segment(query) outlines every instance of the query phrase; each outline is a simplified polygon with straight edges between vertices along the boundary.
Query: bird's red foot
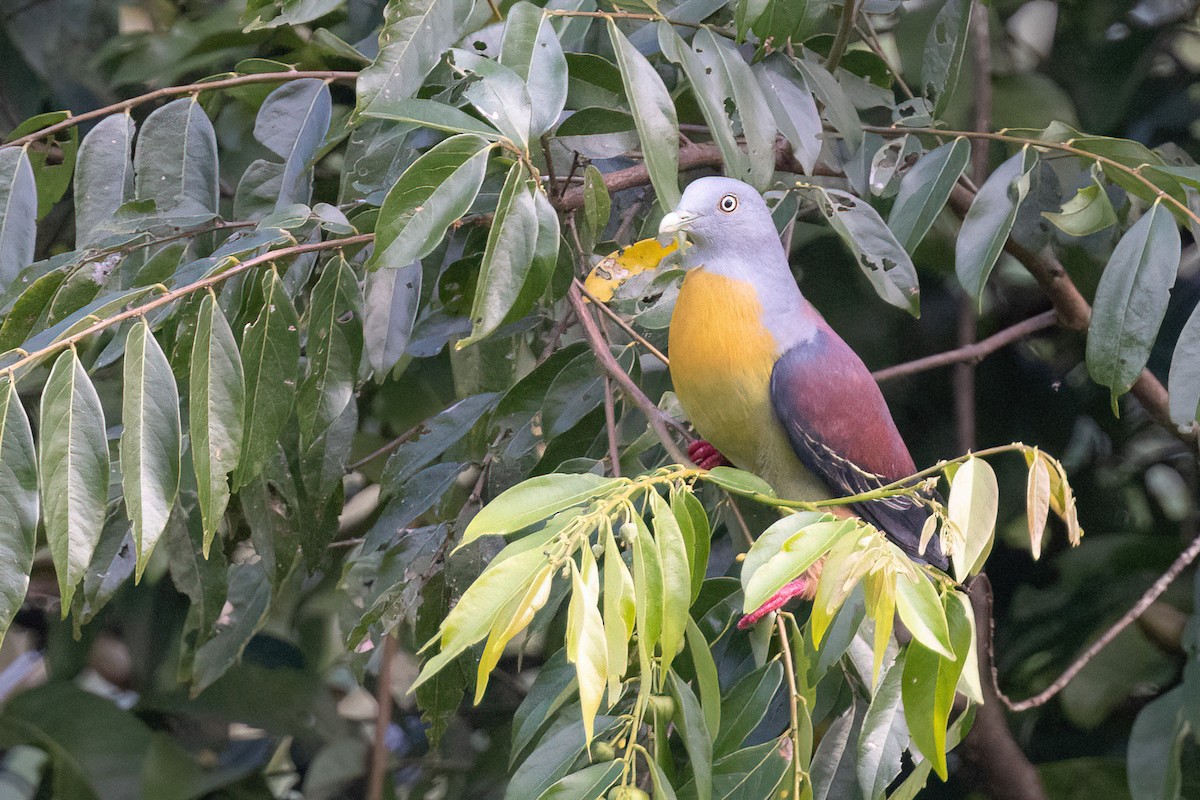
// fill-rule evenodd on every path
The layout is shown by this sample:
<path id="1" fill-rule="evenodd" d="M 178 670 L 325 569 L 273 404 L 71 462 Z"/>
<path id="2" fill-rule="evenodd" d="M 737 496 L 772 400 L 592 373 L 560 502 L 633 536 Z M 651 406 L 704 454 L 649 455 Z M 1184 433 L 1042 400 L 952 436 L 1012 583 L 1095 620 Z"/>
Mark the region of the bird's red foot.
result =
<path id="1" fill-rule="evenodd" d="M 758 608 L 752 612 L 742 617 L 738 624 L 738 629 L 747 629 L 771 612 L 778 610 L 795 597 L 807 594 L 811 585 L 809 575 L 803 575 L 785 585 Z"/>
<path id="2" fill-rule="evenodd" d="M 688 444 L 688 458 L 702 469 L 709 470 L 719 466 L 729 466 L 730 462 L 708 441 L 698 440 Z"/>

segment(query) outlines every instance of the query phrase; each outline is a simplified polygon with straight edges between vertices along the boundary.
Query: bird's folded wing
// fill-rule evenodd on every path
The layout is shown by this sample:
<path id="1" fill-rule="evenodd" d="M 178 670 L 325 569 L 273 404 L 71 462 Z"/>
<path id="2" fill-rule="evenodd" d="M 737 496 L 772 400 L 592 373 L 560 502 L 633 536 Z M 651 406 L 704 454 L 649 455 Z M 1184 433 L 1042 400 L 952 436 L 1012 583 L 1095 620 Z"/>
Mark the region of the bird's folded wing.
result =
<path id="1" fill-rule="evenodd" d="M 916 469 L 874 379 L 856 354 L 835 333 L 822 327 L 814 338 L 791 349 L 780 358 L 773 370 L 770 383 L 771 402 L 801 462 L 839 496 L 844 496 L 866 492 L 913 474 Z M 935 536 L 922 555 L 919 551 L 920 534 L 930 512 L 907 497 L 896 497 L 852 505 L 854 512 L 877 527 L 912 558 L 947 570 L 948 564 Z"/>

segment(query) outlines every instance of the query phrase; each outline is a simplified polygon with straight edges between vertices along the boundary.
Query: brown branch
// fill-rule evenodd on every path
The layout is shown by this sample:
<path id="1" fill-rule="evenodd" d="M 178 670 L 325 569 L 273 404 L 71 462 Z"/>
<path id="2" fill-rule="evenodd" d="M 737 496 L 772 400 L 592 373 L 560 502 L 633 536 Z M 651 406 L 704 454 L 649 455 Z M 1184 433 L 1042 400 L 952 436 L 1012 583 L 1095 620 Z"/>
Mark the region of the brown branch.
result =
<path id="1" fill-rule="evenodd" d="M 835 36 L 825 63 L 825 67 L 831 74 L 836 70 L 846 50 L 854 23 L 858 14 L 859 0 L 843 0 L 842 10 Z"/>
<path id="2" fill-rule="evenodd" d="M 621 477 L 619 442 L 615 414 L 615 404 L 611 377 L 605 376 L 605 388 L 604 405 L 610 464 L 610 472 L 613 477 Z"/>
<path id="3" fill-rule="evenodd" d="M 681 148 L 679 152 L 679 171 L 686 171 L 706 166 L 715 167 L 723 163 L 719 149 L 713 144 L 693 144 Z M 644 163 L 614 171 L 604 175 L 604 182 L 610 194 L 628 189 L 650 185 L 649 172 Z M 583 206 L 584 191 L 582 187 L 572 187 L 566 191 L 556 204 L 560 211 L 574 210 Z"/>
<path id="4" fill-rule="evenodd" d="M 346 471 L 351 472 L 382 456 L 389 454 L 401 445 L 419 435 L 424 429 L 424 423 L 419 423 L 367 455 L 352 463 L 347 465 Z"/>
<path id="5" fill-rule="evenodd" d="M 963 363 L 978 363 L 995 351 L 1026 336 L 1053 326 L 1057 321 L 1057 312 L 1050 310 L 1029 318 L 1002 330 L 982 340 L 951 350 L 881 369 L 872 373 L 877 382 L 883 382 L 945 366 Z"/>
<path id="6" fill-rule="evenodd" d="M 799 714 L 798 706 L 803 700 L 798 689 L 790 642 L 786 629 L 786 622 L 783 614 L 776 614 L 776 624 L 788 687 L 789 700 L 790 731 L 793 750 L 792 763 L 793 789 L 790 797 L 797 798 L 801 797 L 801 788 L 804 775 L 800 763 L 799 745 L 800 739 Z"/>
<path id="7" fill-rule="evenodd" d="M 602 312 L 635 341 L 639 344 L 664 365 L 669 367 L 669 359 L 651 343 L 635 330 L 627 321 L 588 291 L 581 282 L 580 287 L 581 293 L 589 300 L 590 304 Z"/>
<path id="8" fill-rule="evenodd" d="M 377 712 L 376 716 L 368 782 L 367 800 L 382 800 L 384 793 L 384 782 L 390 755 L 386 741 L 387 730 L 391 720 L 392 708 L 391 675 L 397 647 L 395 634 L 389 633 L 384 636 L 376 687 Z"/>
<path id="9" fill-rule="evenodd" d="M 601 334 L 595 320 L 589 312 L 582 296 L 580 282 L 574 278 L 568 294 L 568 298 L 581 324 L 585 337 L 602 368 L 624 393 L 644 414 L 671 458 L 681 464 L 691 463 L 686 455 L 673 440 L 668 429 L 668 424 L 682 429 L 651 401 L 616 361 Z"/>
<path id="10" fill-rule="evenodd" d="M 973 727 L 960 746 L 959 750 L 972 782 L 994 800 L 1047 800 L 1047 794 L 1037 770 L 1021 750 L 1013 737 L 993 684 L 982 680 L 983 704 L 978 706 Z M 968 589 L 975 620 L 978 659 L 980 664 L 991 663 L 993 651 L 993 617 L 991 584 L 984 573 L 971 580 Z"/>
<path id="11" fill-rule="evenodd" d="M 262 264 L 301 254 L 348 247 L 373 242 L 375 234 L 361 234 L 340 239 L 291 246 L 268 252 L 236 264 L 227 270 L 165 293 L 148 302 L 111 316 L 99 320 L 87 328 L 76 333 L 53 342 L 40 349 L 26 353 L 12 364 L 0 369 L 0 373 L 15 376 L 16 371 L 37 361 L 44 357 L 73 346 L 90 336 L 126 320 L 143 316 L 153 310 L 193 293 L 215 285 Z"/>
<path id="12" fill-rule="evenodd" d="M 278 82 L 311 78 L 326 80 L 358 80 L 359 71 L 291 71 L 240 75 L 228 78 L 162 88 L 106 106 L 76 115 L 4 144 L 0 147 L 22 146 L 47 137 L 90 120 L 129 110 L 140 105 L 164 98 L 222 89 L 251 84 Z"/>
<path id="13" fill-rule="evenodd" d="M 1126 613 L 1112 625 L 1094 642 L 1056 679 L 1043 691 L 1025 700 L 1014 702 L 996 689 L 997 695 L 1006 707 L 1015 712 L 1020 712 L 1043 705 L 1063 690 L 1094 657 L 1109 644 L 1126 628 L 1140 617 L 1167 589 L 1170 585 L 1200 554 L 1200 535 L 1176 558 L 1170 566 Z M 993 683 L 997 682 L 997 672 L 994 662 L 989 661 Z"/>

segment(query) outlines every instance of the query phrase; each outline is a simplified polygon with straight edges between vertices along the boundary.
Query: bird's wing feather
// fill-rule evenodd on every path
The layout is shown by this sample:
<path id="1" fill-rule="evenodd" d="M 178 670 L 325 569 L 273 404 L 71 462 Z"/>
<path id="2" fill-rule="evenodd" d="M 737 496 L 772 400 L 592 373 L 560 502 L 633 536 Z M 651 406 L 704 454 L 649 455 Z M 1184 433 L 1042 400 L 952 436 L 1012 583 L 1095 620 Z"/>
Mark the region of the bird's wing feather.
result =
<path id="1" fill-rule="evenodd" d="M 770 381 L 771 402 L 801 462 L 839 495 L 850 495 L 868 491 L 915 473 L 915 465 L 897 429 L 885 401 L 869 371 L 850 347 L 822 322 L 815 337 L 788 350 L 775 364 Z M 935 536 L 922 555 L 918 551 L 921 532 L 929 511 L 904 496 L 852 505 L 854 512 L 880 529 L 912 558 L 945 569 L 949 566 Z"/>

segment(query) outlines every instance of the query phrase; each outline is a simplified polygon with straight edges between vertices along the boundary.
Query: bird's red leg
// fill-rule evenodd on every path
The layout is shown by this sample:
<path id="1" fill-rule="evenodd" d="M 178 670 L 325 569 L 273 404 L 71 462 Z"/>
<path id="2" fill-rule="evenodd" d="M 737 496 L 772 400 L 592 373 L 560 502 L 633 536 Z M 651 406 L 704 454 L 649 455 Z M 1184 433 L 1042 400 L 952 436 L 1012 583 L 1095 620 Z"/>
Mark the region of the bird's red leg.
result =
<path id="1" fill-rule="evenodd" d="M 810 602 L 815 596 L 823 565 L 823 559 L 815 564 L 799 577 L 786 584 L 759 607 L 750 613 L 742 617 L 738 624 L 738 629 L 744 629 L 753 625 L 768 614 L 781 608 L 796 597 Z"/>
<path id="2" fill-rule="evenodd" d="M 718 466 L 727 466 L 731 463 L 710 442 L 703 440 L 698 440 L 690 443 L 688 447 L 688 457 L 698 466 L 702 469 L 708 470 Z"/>

